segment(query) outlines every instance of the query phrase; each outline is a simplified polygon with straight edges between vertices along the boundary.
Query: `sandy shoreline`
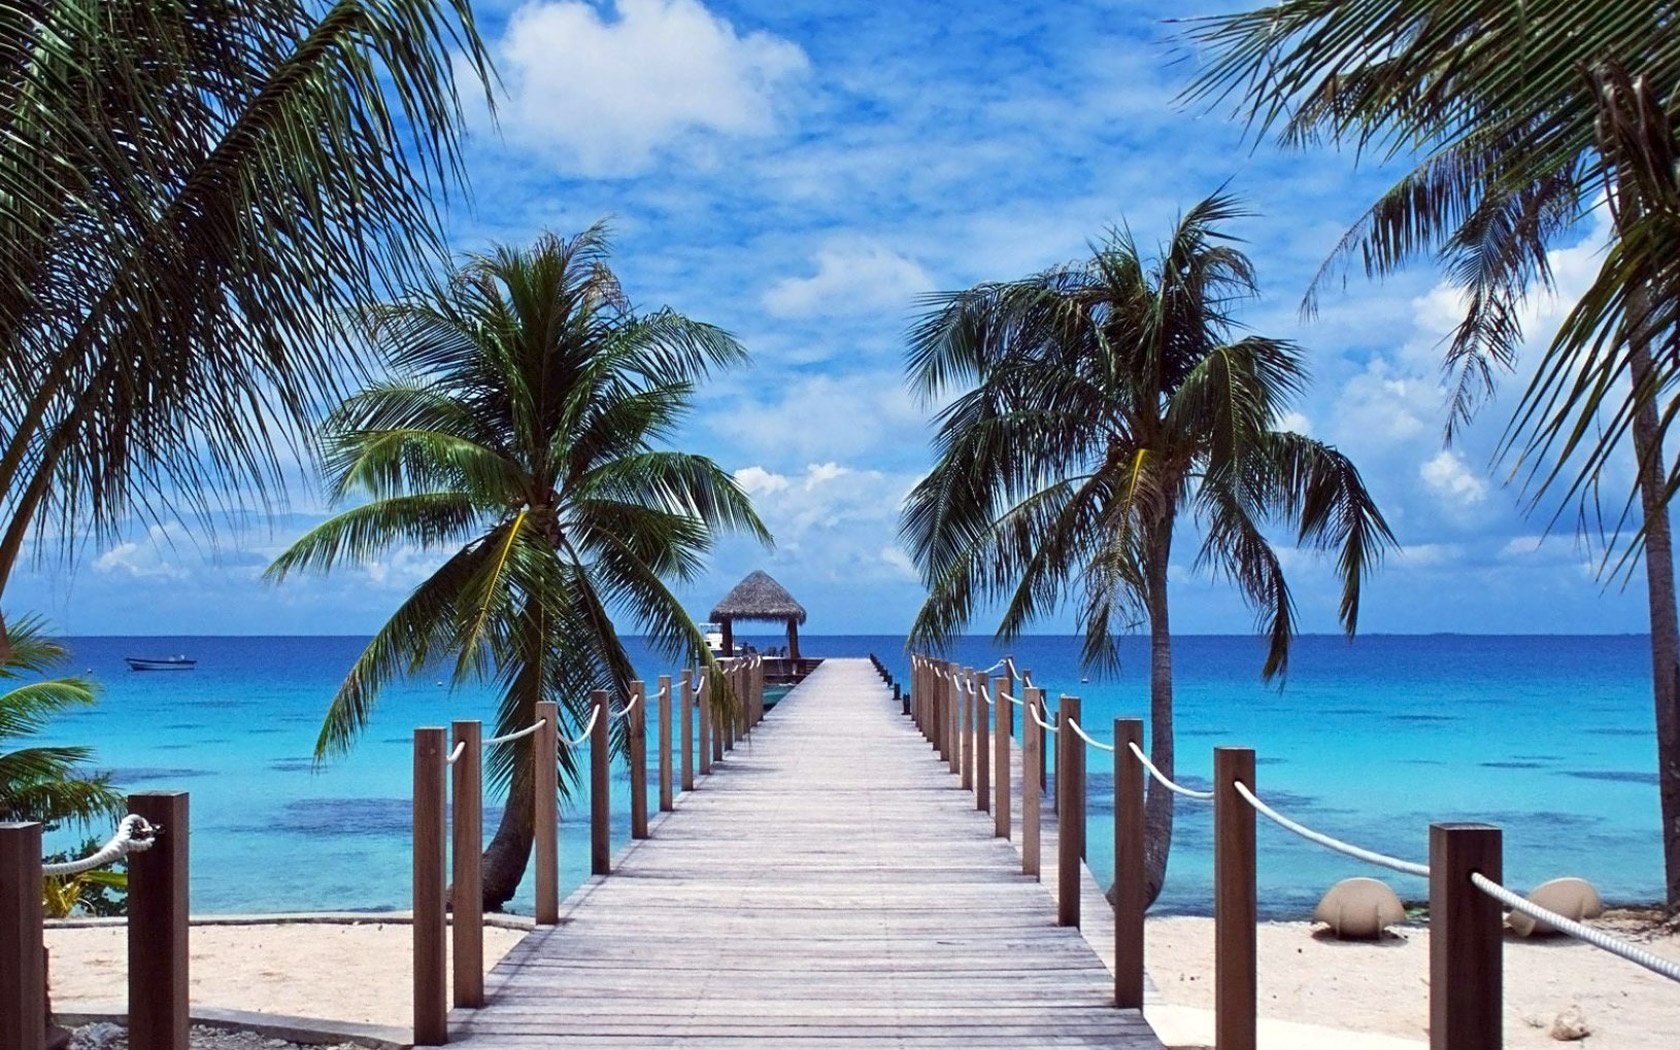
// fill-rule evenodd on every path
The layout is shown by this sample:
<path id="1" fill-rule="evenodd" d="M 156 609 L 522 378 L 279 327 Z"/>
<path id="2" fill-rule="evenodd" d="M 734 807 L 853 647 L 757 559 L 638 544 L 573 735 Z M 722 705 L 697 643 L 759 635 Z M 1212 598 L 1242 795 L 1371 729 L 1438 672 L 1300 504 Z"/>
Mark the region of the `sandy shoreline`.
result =
<path id="1" fill-rule="evenodd" d="M 403 1027 L 410 1022 L 409 927 L 371 919 L 355 924 L 195 926 L 192 932 L 192 995 L 194 1005 Z M 1261 1017 L 1275 1021 L 1297 1022 L 1422 1043 L 1427 1039 L 1428 930 L 1420 926 L 1404 927 L 1401 935 L 1377 944 L 1347 943 L 1316 937 L 1306 922 L 1262 923 L 1259 939 Z M 1579 1007 L 1594 1034 L 1583 1045 L 1629 1050 L 1671 1050 L 1680 1027 L 1680 987 L 1589 947 L 1569 941 L 1508 941 L 1506 951 L 1506 1038 L 1508 1047 L 1556 1047 L 1548 1032 L 1554 1017 L 1572 1006 Z M 1148 967 L 1165 1009 L 1151 1014 L 1164 1036 L 1176 1045 L 1195 1045 L 1212 1004 L 1212 919 L 1170 917 L 1150 920 L 1147 931 Z M 121 1004 L 126 990 L 126 930 L 119 926 L 49 929 L 53 996 L 60 1007 Z M 487 969 L 524 935 L 519 930 L 485 929 Z M 1641 942 L 1659 954 L 1680 959 L 1680 934 Z M 1297 1035 L 1273 1035 L 1271 1046 L 1305 1045 Z M 1363 1041 L 1348 1036 L 1324 1044 L 1356 1050 Z M 1405 1045 L 1375 1038 L 1364 1045 L 1390 1047 Z"/>

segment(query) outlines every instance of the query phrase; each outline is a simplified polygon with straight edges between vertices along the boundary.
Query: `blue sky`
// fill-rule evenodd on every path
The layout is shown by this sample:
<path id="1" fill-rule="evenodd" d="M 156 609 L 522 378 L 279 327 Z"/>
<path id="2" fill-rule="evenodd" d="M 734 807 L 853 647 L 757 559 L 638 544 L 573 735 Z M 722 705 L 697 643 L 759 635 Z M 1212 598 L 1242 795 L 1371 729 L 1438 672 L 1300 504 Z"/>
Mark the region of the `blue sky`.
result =
<path id="1" fill-rule="evenodd" d="M 1378 285 L 1354 276 L 1306 323 L 1296 308 L 1320 261 L 1393 173 L 1343 155 L 1252 146 L 1225 113 L 1190 110 L 1174 102 L 1195 65 L 1166 18 L 1221 9 L 1220 3 L 932 4 L 734 0 L 490 0 L 477 6 L 502 76 L 497 126 L 476 112 L 468 154 L 474 197 L 450 213 L 452 240 L 463 250 L 612 219 L 624 286 L 640 306 L 668 305 L 734 331 L 754 354 L 754 364 L 705 388 L 681 444 L 714 456 L 750 490 L 779 541 L 773 553 L 727 542 L 707 577 L 682 592 L 699 614 L 750 568 L 766 567 L 808 605 L 812 633 L 901 632 L 922 594 L 895 536 L 898 501 L 927 465 L 928 413 L 903 387 L 902 338 L 917 294 L 1015 276 L 1076 257 L 1108 227 L 1126 223 L 1146 243 L 1160 238 L 1180 209 L 1227 184 L 1257 211 L 1239 225 L 1268 294 L 1245 318 L 1256 330 L 1301 341 L 1316 379 L 1289 422 L 1348 451 L 1360 464 L 1406 547 L 1371 585 L 1362 623 L 1371 632 L 1642 632 L 1642 591 L 1604 586 L 1567 527 L 1540 543 L 1549 515 L 1527 516 L 1491 460 L 1519 378 L 1459 444 L 1443 449 L 1438 340 L 1452 322 L 1455 296 L 1425 267 Z M 438 557 L 410 549 L 369 570 L 272 587 L 256 579 L 268 559 L 327 509 L 305 488 L 272 527 L 230 531 L 210 550 L 175 528 L 155 528 L 85 554 L 74 573 L 41 569 L 15 581 L 7 605 L 42 610 L 69 633 L 367 633 Z M 1176 568 L 1175 627 L 1184 632 L 1243 632 L 1252 618 L 1232 592 L 1191 575 L 1187 564 Z M 1334 630 L 1334 582 L 1311 557 L 1285 549 L 1305 630 Z M 1594 262 L 1592 230 L 1555 255 L 1562 287 L 1580 287 Z M 1531 332 L 1546 335 L 1559 310 L 1547 301 L 1530 310 Z"/>

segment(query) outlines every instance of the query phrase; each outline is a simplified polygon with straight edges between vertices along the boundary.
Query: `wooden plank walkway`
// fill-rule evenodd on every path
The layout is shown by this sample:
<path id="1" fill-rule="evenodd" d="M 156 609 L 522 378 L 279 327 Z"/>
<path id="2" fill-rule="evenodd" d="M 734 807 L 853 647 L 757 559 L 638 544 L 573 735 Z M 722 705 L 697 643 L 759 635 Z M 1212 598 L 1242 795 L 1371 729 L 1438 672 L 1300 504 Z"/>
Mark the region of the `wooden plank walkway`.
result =
<path id="1" fill-rule="evenodd" d="M 1112 1007 L 1112 977 L 1076 929 L 1056 927 L 1048 889 L 1021 874 L 1018 851 L 992 835 L 992 823 L 897 710 L 867 660 L 830 660 L 788 696 L 720 766 L 653 826 L 653 838 L 625 849 L 612 876 L 590 880 L 567 900 L 561 926 L 534 931 L 498 965 L 488 980 L 488 1007 L 451 1013 L 452 1042 L 477 1048 L 773 1045 L 816 1046 L 1161 1048 L 1139 1013 Z"/>

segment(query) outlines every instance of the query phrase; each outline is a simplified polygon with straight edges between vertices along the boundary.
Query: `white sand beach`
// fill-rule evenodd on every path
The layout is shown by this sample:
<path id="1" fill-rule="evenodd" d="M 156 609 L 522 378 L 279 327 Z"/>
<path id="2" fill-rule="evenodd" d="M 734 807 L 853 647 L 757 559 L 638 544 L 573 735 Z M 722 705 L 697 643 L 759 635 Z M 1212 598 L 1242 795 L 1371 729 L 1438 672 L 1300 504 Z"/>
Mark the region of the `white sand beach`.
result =
<path id="1" fill-rule="evenodd" d="M 1395 1039 L 1427 1044 L 1429 934 L 1423 926 L 1402 926 L 1400 934 L 1376 943 L 1343 942 L 1315 935 L 1310 923 L 1262 923 L 1258 942 L 1260 1015 L 1264 1019 L 1304 1023 L 1387 1039 L 1356 1040 L 1345 1036 L 1321 1044 L 1324 1050 L 1399 1050 Z M 1524 940 L 1507 938 L 1505 953 L 1505 1037 L 1507 1047 L 1558 1047 L 1550 1031 L 1556 1017 L 1572 1007 L 1578 1008 L 1592 1034 L 1580 1045 L 1629 1050 L 1672 1050 L 1680 1025 L 1680 987 L 1590 946 L 1559 938 Z M 1213 920 L 1194 916 L 1151 919 L 1146 926 L 1148 968 L 1168 1009 L 1150 1017 L 1170 1045 L 1212 1045 Z M 1617 934 L 1630 936 L 1657 954 L 1680 959 L 1680 934 L 1670 933 L 1649 940 L 1619 924 Z M 1289 1050 L 1310 1050 L 1298 1034 L 1268 1044 Z"/>
<path id="2" fill-rule="evenodd" d="M 403 924 L 367 922 L 356 924 L 194 926 L 192 933 L 192 998 L 196 1006 L 405 1027 L 410 1021 L 409 928 Z M 1392 1050 L 1426 1043 L 1428 931 L 1417 926 L 1381 943 L 1345 943 L 1315 936 L 1307 923 L 1263 923 L 1259 941 L 1262 1045 L 1291 1050 Z M 1628 1050 L 1671 1050 L 1680 1027 L 1680 988 L 1589 947 L 1561 940 L 1511 941 L 1506 948 L 1506 1039 L 1511 1048 L 1557 1046 L 1549 1031 L 1557 1015 L 1576 1006 L 1592 1032 L 1585 1045 Z M 1171 1046 L 1211 1045 L 1212 919 L 1173 916 L 1148 923 L 1149 972 L 1160 989 L 1161 1007 L 1150 1010 L 1151 1020 Z M 125 929 L 106 927 L 49 929 L 54 1002 L 62 1009 L 121 1006 L 126 978 Z M 518 930 L 486 928 L 486 967 L 492 966 L 524 935 Z M 1680 959 L 1680 935 L 1672 934 L 1641 942 L 1660 954 Z"/>

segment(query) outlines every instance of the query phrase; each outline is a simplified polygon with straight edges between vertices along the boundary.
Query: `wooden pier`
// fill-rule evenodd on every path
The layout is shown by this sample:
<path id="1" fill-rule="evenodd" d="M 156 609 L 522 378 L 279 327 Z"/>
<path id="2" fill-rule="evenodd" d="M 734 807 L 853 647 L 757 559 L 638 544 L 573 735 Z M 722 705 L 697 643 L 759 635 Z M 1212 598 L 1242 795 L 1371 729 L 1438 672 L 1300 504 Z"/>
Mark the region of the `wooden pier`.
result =
<path id="1" fill-rule="evenodd" d="M 563 903 L 560 925 L 537 929 L 505 958 L 487 980 L 485 1008 L 453 1010 L 449 1017 L 450 1043 L 482 1048 L 745 1045 L 951 1047 L 1162 1047 L 1137 1010 L 1116 1009 L 1113 977 L 1076 928 L 1058 925 L 1050 888 L 1021 873 L 1021 857 L 900 712 L 867 660 L 828 659 L 699 784 L 651 822 L 649 839 L 634 842 L 616 859 L 612 876 L 593 878 Z"/>

